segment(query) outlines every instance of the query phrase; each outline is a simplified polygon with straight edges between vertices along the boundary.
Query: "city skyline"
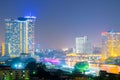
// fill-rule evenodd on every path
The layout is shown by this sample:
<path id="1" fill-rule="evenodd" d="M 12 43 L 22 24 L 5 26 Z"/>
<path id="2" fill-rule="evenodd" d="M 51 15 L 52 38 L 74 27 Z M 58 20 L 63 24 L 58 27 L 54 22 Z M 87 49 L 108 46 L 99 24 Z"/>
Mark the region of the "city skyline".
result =
<path id="1" fill-rule="evenodd" d="M 115 31 L 120 31 L 120 6 L 119 4 L 120 2 L 119 0 L 114 1 L 112 0 L 90 0 L 92 1 L 86 0 L 74 0 L 76 1 L 70 0 L 43 0 L 25 0 L 27 1 L 21 0 L 13 0 L 9 1 L 5 0 L 1 0 L 0 3 L 0 11 L 1 9 L 0 16 L 0 45 L 3 41 L 4 43 L 5 35 L 5 23 L 4 19 L 9 18 L 15 18 L 27 15 L 32 15 L 37 17 L 37 19 L 35 25 L 35 44 L 40 44 L 42 48 L 58 48 L 75 47 L 75 38 L 78 37 L 84 36 L 88 36 L 89 40 L 90 40 L 96 44 L 96 45 L 100 45 L 101 43 L 101 32 L 108 31 L 112 29 L 117 30 Z"/>

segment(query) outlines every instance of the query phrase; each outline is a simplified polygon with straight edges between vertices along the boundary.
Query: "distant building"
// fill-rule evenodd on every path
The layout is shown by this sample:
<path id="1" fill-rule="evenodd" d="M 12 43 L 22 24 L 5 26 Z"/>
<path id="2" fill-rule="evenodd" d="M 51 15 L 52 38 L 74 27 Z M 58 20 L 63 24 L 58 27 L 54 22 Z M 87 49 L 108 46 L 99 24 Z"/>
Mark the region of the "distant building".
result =
<path id="1" fill-rule="evenodd" d="M 110 31 L 106 32 L 103 32 L 101 33 L 102 37 L 102 52 L 106 58 L 109 57 L 115 57 L 120 56 L 120 32 Z"/>
<path id="2" fill-rule="evenodd" d="M 35 51 L 36 53 L 40 53 L 41 47 L 40 49 L 40 44 L 36 44 L 35 47 Z"/>
<path id="3" fill-rule="evenodd" d="M 74 49 L 75 48 L 63 48 L 62 51 L 66 53 L 73 53 Z"/>
<path id="4" fill-rule="evenodd" d="M 6 44 L 2 43 L 1 50 L 1 56 L 5 56 L 5 45 Z"/>
<path id="5" fill-rule="evenodd" d="M 9 66 L 0 66 L 0 80 L 29 80 L 29 76 L 30 78 L 29 74 L 29 70 L 21 69 L 11 69 L 11 67 Z"/>
<path id="6" fill-rule="evenodd" d="M 66 54 L 65 60 L 67 65 L 73 67 L 74 67 L 74 66 L 77 62 L 86 61 L 93 61 L 97 63 L 101 60 L 101 54 L 83 54 L 73 53 L 69 53 L 71 54 Z"/>
<path id="7" fill-rule="evenodd" d="M 86 53 L 90 54 L 88 53 L 92 53 L 92 46 L 90 42 L 88 41 L 87 36 L 83 36 L 85 37 L 77 37 L 76 40 L 76 53 L 86 54 Z"/>
<path id="8" fill-rule="evenodd" d="M 101 54 L 101 47 L 94 46 L 93 49 L 93 54 Z"/>
<path id="9" fill-rule="evenodd" d="M 8 19 L 4 20 L 6 21 L 6 30 L 5 39 L 5 43 L 6 55 L 9 55 L 11 57 L 19 57 L 21 53 L 31 54 L 31 56 L 34 55 L 34 22 L 36 18 L 37 17 L 31 16 L 28 16 L 24 17 L 20 17 L 16 20 L 12 19 Z"/>

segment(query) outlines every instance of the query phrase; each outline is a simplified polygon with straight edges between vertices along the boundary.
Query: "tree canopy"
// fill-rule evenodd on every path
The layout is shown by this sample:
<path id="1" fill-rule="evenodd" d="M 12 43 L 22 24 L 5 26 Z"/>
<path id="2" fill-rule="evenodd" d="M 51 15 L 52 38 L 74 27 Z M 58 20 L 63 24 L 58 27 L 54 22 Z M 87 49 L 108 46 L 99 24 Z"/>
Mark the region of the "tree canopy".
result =
<path id="1" fill-rule="evenodd" d="M 86 61 L 81 61 L 83 62 L 79 62 L 75 64 L 74 69 L 75 71 L 79 72 L 83 72 L 89 68 L 89 63 Z"/>

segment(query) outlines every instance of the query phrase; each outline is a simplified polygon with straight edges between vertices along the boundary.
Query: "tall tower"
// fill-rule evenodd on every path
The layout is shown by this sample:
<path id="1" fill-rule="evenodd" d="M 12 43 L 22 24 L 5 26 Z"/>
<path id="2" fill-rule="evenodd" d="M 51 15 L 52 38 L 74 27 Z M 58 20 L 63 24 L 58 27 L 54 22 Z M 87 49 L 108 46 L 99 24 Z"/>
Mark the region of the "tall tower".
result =
<path id="1" fill-rule="evenodd" d="M 87 41 L 87 36 L 83 36 L 85 37 L 77 37 L 76 40 L 76 53 L 84 53 L 84 45 Z"/>
<path id="2" fill-rule="evenodd" d="M 76 40 L 76 53 L 86 54 L 87 53 L 92 53 L 92 46 L 90 42 L 88 41 L 87 36 L 83 36 L 85 37 L 77 37 Z"/>
<path id="3" fill-rule="evenodd" d="M 13 19 L 8 19 L 4 20 L 6 21 L 6 28 L 5 41 L 6 49 L 6 53 L 10 55 L 10 57 L 19 57 L 21 53 L 25 53 L 30 55 L 33 56 L 34 54 L 34 24 L 36 17 L 32 16 L 28 16 L 24 17 L 19 17 L 17 20 Z"/>
<path id="4" fill-rule="evenodd" d="M 103 32 L 101 33 L 102 37 L 102 52 L 105 58 L 111 57 L 115 57 L 120 56 L 120 32 L 110 31 L 106 32 Z"/>

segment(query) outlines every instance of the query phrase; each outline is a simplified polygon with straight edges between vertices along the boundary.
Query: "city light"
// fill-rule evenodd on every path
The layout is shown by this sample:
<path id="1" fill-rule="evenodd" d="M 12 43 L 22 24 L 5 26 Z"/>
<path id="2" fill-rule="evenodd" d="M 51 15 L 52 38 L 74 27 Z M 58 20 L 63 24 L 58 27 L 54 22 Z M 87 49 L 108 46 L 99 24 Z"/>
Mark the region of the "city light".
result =
<path id="1" fill-rule="evenodd" d="M 60 61 L 56 59 L 53 59 L 45 58 L 44 62 L 49 62 L 53 64 L 55 64 L 55 65 L 60 63 Z"/>
<path id="2" fill-rule="evenodd" d="M 18 0 L 0 0 L 0 11 L 1 9 L 0 18 L 0 45 L 1 43 L 0 50 L 0 80 L 120 80 L 120 0 L 90 0 L 86 1 L 82 0 L 51 0 L 53 1 L 47 0 L 27 0 L 29 1 L 22 0 L 16 1 Z M 18 16 L 30 11 L 30 13 L 32 9 L 32 13 L 36 13 L 37 17 L 28 13 L 30 15 L 22 16 Z M 4 18 L 9 17 L 6 19 Z"/>
<path id="3" fill-rule="evenodd" d="M 25 64 L 21 63 L 14 63 L 14 65 L 13 63 L 11 67 L 14 69 L 24 69 L 25 68 Z"/>
<path id="4" fill-rule="evenodd" d="M 64 48 L 61 50 L 66 51 L 68 50 L 68 48 Z"/>

